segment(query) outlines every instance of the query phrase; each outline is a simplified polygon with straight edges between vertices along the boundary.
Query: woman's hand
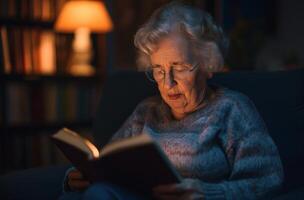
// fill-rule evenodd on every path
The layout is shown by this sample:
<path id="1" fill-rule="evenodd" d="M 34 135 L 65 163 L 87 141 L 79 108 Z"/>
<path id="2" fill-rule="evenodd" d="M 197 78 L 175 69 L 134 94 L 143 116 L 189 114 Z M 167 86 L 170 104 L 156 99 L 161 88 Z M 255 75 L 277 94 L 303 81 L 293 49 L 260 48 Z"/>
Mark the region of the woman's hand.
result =
<path id="1" fill-rule="evenodd" d="M 67 181 L 68 187 L 73 191 L 81 191 L 86 189 L 90 184 L 90 182 L 88 180 L 84 179 L 83 174 L 79 171 L 76 169 L 74 169 L 70 171 L 67 176 L 68 180 Z"/>
<path id="2" fill-rule="evenodd" d="M 161 200 L 175 200 L 180 199 L 185 200 L 200 199 L 204 199 L 203 193 L 202 192 L 200 188 L 201 183 L 200 180 L 196 179 L 183 179 L 182 183 L 176 184 L 164 185 L 160 185 L 153 188 L 153 195 L 156 199 Z"/>

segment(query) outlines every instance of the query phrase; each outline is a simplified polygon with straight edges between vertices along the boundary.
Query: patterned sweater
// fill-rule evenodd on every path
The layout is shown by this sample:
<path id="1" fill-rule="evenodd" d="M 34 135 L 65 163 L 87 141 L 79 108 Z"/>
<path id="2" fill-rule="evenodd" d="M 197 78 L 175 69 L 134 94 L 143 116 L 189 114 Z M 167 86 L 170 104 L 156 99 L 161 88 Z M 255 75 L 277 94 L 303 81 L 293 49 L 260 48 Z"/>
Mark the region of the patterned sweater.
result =
<path id="1" fill-rule="evenodd" d="M 176 120 L 173 118 L 169 108 L 160 97 L 152 97 L 145 100 L 138 105 L 133 113 L 119 130 L 113 137 L 111 141 L 115 141 L 123 138 L 130 137 L 143 132 L 149 133 L 160 145 L 173 164 L 183 177 L 199 179 L 201 183 L 199 187 L 206 199 L 258 199 L 270 196 L 279 188 L 283 180 L 283 169 L 277 149 L 273 141 L 268 133 L 264 123 L 252 102 L 243 94 L 224 88 L 215 87 L 215 97 L 212 101 L 208 102 L 204 108 L 199 109 L 180 120 Z"/>

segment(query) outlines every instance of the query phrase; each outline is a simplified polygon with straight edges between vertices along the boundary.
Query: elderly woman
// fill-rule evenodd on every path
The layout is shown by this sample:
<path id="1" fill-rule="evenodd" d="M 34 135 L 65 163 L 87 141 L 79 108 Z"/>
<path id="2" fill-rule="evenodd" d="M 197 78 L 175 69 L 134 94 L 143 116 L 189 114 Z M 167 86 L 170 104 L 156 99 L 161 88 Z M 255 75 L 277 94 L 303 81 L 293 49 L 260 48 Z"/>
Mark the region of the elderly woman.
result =
<path id="1" fill-rule="evenodd" d="M 138 61 L 139 67 L 144 67 L 156 83 L 161 96 L 151 97 L 140 103 L 132 114 L 117 133 L 112 137 L 113 141 L 147 132 L 159 143 L 163 150 L 176 168 L 184 178 L 181 184 L 159 185 L 153 189 L 154 198 L 159 199 L 257 199 L 271 196 L 281 185 L 283 178 L 283 171 L 277 148 L 268 134 L 264 123 L 251 101 L 242 94 L 222 87 L 209 85 L 205 82 L 212 76 L 212 72 L 220 70 L 223 66 L 223 56 L 226 51 L 228 42 L 221 29 L 212 20 L 208 14 L 196 8 L 178 3 L 171 3 L 159 9 L 154 13 L 147 23 L 138 30 L 135 37 L 135 45 L 139 50 Z M 103 184 L 89 185 L 82 177 L 79 171 L 74 170 L 67 175 L 67 186 L 72 190 L 79 190 L 90 186 L 83 196 L 89 198 L 104 199 L 108 198 L 127 199 L 143 198 L 116 186 Z"/>

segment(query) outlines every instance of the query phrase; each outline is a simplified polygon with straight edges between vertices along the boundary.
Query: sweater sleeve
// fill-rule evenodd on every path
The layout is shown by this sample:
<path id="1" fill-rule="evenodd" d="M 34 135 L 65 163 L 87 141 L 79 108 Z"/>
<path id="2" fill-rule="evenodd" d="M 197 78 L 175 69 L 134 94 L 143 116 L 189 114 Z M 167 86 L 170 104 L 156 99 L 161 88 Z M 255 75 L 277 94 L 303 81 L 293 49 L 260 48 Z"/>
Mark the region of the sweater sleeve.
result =
<path id="1" fill-rule="evenodd" d="M 252 102 L 246 96 L 241 96 L 241 98 L 236 100 L 232 105 L 224 118 L 223 130 L 219 136 L 221 145 L 227 156 L 227 158 L 231 168 L 231 173 L 227 180 L 224 181 L 217 184 L 203 183 L 201 187 L 206 199 L 259 199 L 271 197 L 281 186 L 283 179 L 283 169 L 277 148 L 268 133 L 265 125 Z"/>

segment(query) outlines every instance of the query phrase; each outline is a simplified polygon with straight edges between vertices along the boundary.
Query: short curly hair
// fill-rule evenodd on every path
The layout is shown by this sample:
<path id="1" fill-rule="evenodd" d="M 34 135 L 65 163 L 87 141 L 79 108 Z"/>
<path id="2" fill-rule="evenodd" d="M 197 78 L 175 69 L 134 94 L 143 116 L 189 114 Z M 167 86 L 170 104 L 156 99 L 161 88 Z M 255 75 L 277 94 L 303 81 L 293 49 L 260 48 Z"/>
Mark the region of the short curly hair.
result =
<path id="1" fill-rule="evenodd" d="M 209 14 L 198 8 L 176 1 L 174 1 L 161 7 L 155 11 L 146 23 L 136 32 L 134 42 L 135 47 L 138 49 L 137 64 L 139 69 L 144 70 L 150 68 L 150 56 L 157 47 L 157 43 L 163 38 L 176 31 L 180 31 L 193 46 L 195 55 L 198 55 L 203 61 L 207 71 L 218 71 L 223 67 L 224 61 L 224 56 L 226 55 L 229 43 L 228 39 L 221 28 L 217 25 Z"/>

